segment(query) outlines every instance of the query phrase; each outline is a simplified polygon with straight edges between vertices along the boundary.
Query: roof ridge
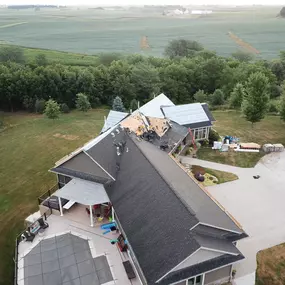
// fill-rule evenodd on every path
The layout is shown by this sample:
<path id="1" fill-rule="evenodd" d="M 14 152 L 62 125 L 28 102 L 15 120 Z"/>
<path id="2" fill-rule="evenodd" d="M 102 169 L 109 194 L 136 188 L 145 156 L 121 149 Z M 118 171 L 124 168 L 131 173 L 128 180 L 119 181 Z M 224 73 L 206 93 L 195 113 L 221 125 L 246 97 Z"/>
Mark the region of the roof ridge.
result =
<path id="1" fill-rule="evenodd" d="M 172 160 L 176 162 L 176 163 L 185 173 L 186 174 L 190 177 L 205 194 L 217 205 L 236 225 L 236 226 L 242 230 L 242 226 L 240 224 L 219 202 L 208 192 L 206 188 L 195 180 L 188 172 L 185 167 L 174 158 L 170 155 L 169 155 Z M 215 227 L 214 225 L 210 225 L 210 226 Z"/>
<path id="2" fill-rule="evenodd" d="M 165 180 L 165 179 L 158 169 L 156 168 L 146 156 L 143 152 L 137 145 L 134 140 L 130 135 L 131 140 L 136 146 L 141 153 L 154 169 L 159 175 L 162 179 L 170 188 L 175 195 L 181 202 L 183 205 L 188 211 L 191 215 L 196 217 L 196 213 L 193 210 L 186 202 L 177 192 L 169 182 Z M 196 218 L 198 222 L 199 222 L 198 218 Z M 189 230 L 190 232 L 190 227 Z"/>

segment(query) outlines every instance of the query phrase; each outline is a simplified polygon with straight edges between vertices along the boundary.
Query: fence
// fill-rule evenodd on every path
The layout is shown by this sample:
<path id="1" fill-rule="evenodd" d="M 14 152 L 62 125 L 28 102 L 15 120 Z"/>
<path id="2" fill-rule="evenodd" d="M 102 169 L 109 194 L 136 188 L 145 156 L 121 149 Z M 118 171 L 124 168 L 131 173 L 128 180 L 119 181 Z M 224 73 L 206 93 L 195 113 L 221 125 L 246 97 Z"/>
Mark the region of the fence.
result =
<path id="1" fill-rule="evenodd" d="M 17 235 L 15 242 L 14 262 L 14 285 L 18 285 L 18 254 L 19 254 L 18 250 L 19 244 L 21 241 L 21 237 L 24 232 L 28 230 L 29 227 L 33 227 L 38 221 L 41 218 L 43 218 L 45 221 L 52 213 L 52 209 L 48 209 L 41 217 L 32 224 L 28 227 L 24 229 L 21 233 Z"/>
<path id="2" fill-rule="evenodd" d="M 38 198 L 38 203 L 39 205 L 43 202 L 49 197 L 57 190 L 59 189 L 58 184 L 55 184 L 55 185 L 45 192 L 40 196 Z"/>

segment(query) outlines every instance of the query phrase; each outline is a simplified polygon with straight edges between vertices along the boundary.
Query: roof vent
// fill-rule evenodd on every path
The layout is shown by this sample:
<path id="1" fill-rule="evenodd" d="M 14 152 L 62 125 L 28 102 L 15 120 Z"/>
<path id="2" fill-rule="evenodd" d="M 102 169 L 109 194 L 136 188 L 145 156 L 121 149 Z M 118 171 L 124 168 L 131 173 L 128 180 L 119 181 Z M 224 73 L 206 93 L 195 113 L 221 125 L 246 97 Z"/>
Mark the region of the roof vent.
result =
<path id="1" fill-rule="evenodd" d="M 118 129 L 116 129 L 117 134 L 121 133 L 120 132 L 120 130 Z"/>
<path id="2" fill-rule="evenodd" d="M 117 155 L 120 156 L 121 155 L 120 148 L 120 147 L 115 148 L 117 149 Z"/>
<path id="3" fill-rule="evenodd" d="M 115 135 L 112 131 L 111 135 L 114 139 Z"/>

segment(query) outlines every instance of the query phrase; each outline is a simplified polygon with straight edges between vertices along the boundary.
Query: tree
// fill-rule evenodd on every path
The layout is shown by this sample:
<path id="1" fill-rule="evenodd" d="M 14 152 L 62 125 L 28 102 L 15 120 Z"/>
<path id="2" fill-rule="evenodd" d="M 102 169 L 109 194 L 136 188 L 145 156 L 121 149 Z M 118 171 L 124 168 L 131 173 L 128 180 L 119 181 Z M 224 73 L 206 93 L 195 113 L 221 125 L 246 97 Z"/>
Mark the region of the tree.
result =
<path id="1" fill-rule="evenodd" d="M 19 47 L 15 46 L 4 46 L 0 48 L 0 62 L 7 62 L 12 61 L 10 62 L 24 63 L 25 61 L 23 49 Z"/>
<path id="2" fill-rule="evenodd" d="M 119 96 L 116 96 L 114 100 L 113 101 L 112 109 L 115 111 L 117 111 L 124 112 L 125 110 L 122 100 Z"/>
<path id="3" fill-rule="evenodd" d="M 67 104 L 65 103 L 64 103 L 60 105 L 60 109 L 62 113 L 69 113 L 70 111 L 70 110 Z"/>
<path id="4" fill-rule="evenodd" d="M 158 70 L 151 66 L 151 65 L 143 63 L 137 63 L 133 68 L 130 77 L 131 84 L 132 84 L 134 88 L 134 92 L 136 95 L 136 99 L 143 103 L 149 100 L 152 96 L 152 95 L 156 95 L 158 94 L 160 89 L 159 82 L 160 80 Z"/>
<path id="5" fill-rule="evenodd" d="M 241 107 L 243 99 L 245 95 L 245 89 L 243 85 L 244 84 L 238 83 L 234 88 L 234 89 L 231 93 L 229 101 L 230 105 L 231 108 L 238 109 Z"/>
<path id="6" fill-rule="evenodd" d="M 218 89 L 216 89 L 214 93 L 210 96 L 210 101 L 213 106 L 223 105 L 224 103 L 224 94 L 222 90 Z"/>
<path id="7" fill-rule="evenodd" d="M 194 94 L 194 98 L 196 102 L 203 103 L 207 101 L 208 99 L 208 95 L 203 91 L 205 90 L 199 90 Z"/>
<path id="8" fill-rule="evenodd" d="M 280 12 L 280 16 L 284 18 L 285 18 L 285 7 L 283 7 Z"/>
<path id="9" fill-rule="evenodd" d="M 49 119 L 55 119 L 59 117 L 60 113 L 60 106 L 57 102 L 52 99 L 49 99 L 46 104 L 45 110 L 44 113 Z"/>
<path id="10" fill-rule="evenodd" d="M 282 86 L 282 94 L 280 102 L 281 103 L 280 106 L 280 116 L 282 121 L 285 121 L 285 81 Z"/>
<path id="11" fill-rule="evenodd" d="M 268 82 L 268 78 L 264 74 L 260 72 L 255 73 L 251 74 L 247 82 L 246 82 L 244 99 L 242 103 L 242 111 L 245 116 L 247 121 L 249 121 L 253 124 L 260 121 L 264 118 L 267 111 L 269 98 L 268 89 L 269 87 Z"/>
<path id="12" fill-rule="evenodd" d="M 47 61 L 46 55 L 42 54 L 37 54 L 35 58 L 35 61 L 36 65 L 41 66 L 46 66 L 48 63 L 48 59 Z"/>
<path id="13" fill-rule="evenodd" d="M 203 46 L 199 43 L 195 41 L 188 40 L 182 39 L 177 39 L 179 40 L 174 40 L 170 41 L 166 48 L 164 53 L 167 57 L 171 58 L 180 57 L 190 57 L 195 55 L 195 53 L 204 49 Z"/>
<path id="14" fill-rule="evenodd" d="M 35 103 L 35 109 L 36 113 L 38 113 L 43 114 L 45 110 L 46 106 L 46 101 L 43 99 L 37 99 Z"/>
<path id="15" fill-rule="evenodd" d="M 249 62 L 253 60 L 254 58 L 253 54 L 240 50 L 237 51 L 233 53 L 232 52 L 232 57 L 238 60 L 238 61 L 245 62 Z"/>
<path id="16" fill-rule="evenodd" d="M 78 93 L 76 96 L 76 108 L 81 111 L 86 112 L 91 108 L 91 105 L 87 96 L 83 93 Z"/>
<path id="17" fill-rule="evenodd" d="M 138 106 L 138 103 L 136 99 L 133 99 L 130 104 L 130 109 L 133 111 L 137 110 Z"/>

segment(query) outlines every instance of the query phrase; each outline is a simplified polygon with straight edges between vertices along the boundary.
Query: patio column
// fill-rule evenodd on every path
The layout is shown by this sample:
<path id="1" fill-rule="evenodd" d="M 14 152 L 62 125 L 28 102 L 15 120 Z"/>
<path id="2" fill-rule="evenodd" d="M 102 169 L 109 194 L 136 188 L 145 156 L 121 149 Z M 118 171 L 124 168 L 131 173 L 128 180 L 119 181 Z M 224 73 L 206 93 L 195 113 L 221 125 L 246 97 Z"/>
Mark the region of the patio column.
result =
<path id="1" fill-rule="evenodd" d="M 63 216 L 63 212 L 61 200 L 61 197 L 58 197 L 58 199 L 60 210 L 60 216 Z"/>
<path id="2" fill-rule="evenodd" d="M 114 214 L 114 209 L 112 205 L 112 221 L 114 222 L 115 219 Z"/>
<path id="3" fill-rule="evenodd" d="M 93 220 L 93 216 L 92 205 L 89 205 L 90 213 L 90 224 L 92 228 L 94 225 Z"/>

